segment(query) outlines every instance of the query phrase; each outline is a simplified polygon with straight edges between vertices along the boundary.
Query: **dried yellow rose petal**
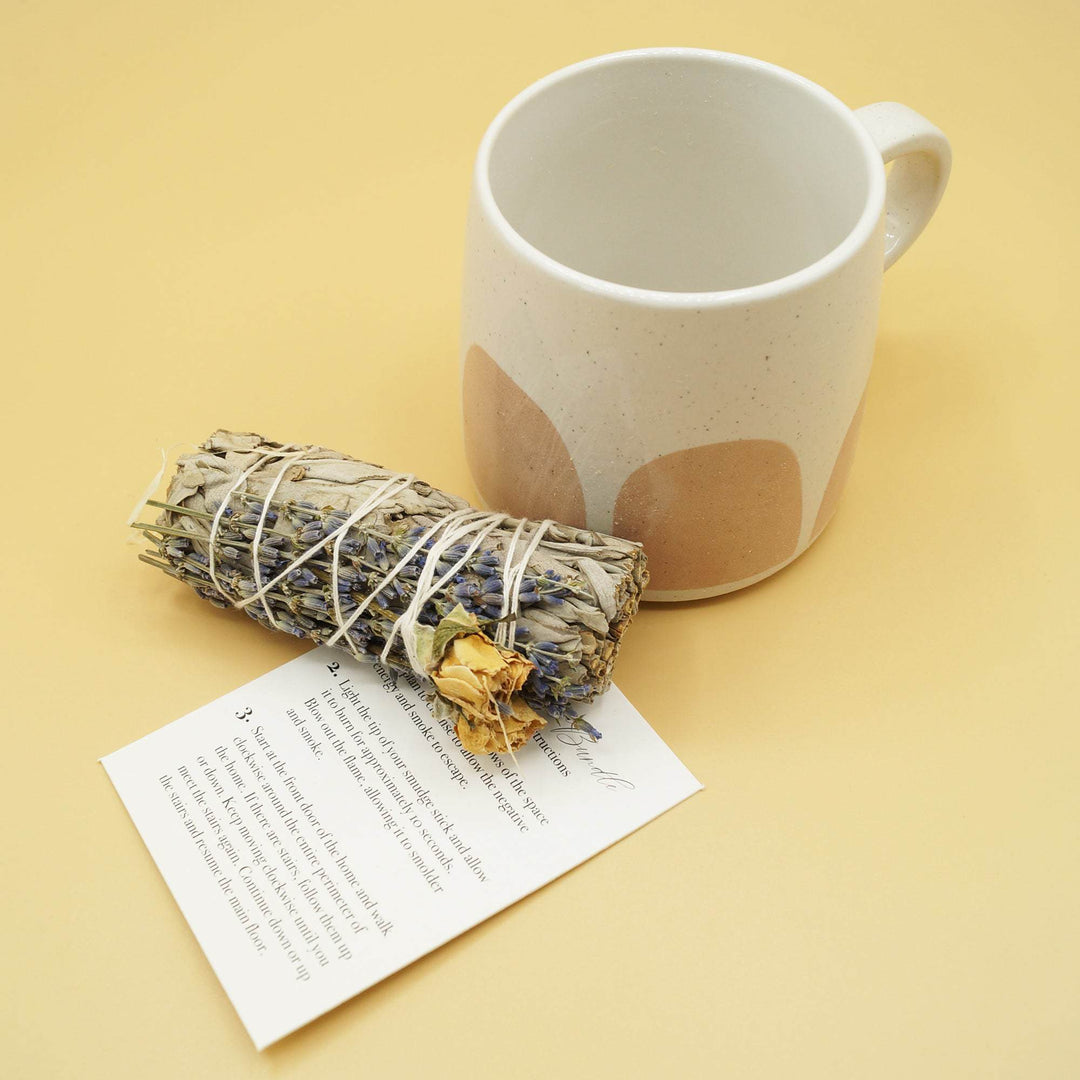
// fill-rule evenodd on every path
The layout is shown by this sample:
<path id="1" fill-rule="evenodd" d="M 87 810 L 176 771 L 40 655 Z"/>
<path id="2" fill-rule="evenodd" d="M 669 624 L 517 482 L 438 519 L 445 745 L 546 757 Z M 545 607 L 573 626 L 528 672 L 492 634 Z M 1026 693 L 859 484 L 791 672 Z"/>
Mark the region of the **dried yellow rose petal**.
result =
<path id="1" fill-rule="evenodd" d="M 502 726 L 497 719 L 460 716 L 456 726 L 457 735 L 463 747 L 474 754 L 502 753 L 520 748 L 547 722 L 516 694 L 510 701 L 511 714 L 502 714 Z"/>
<path id="2" fill-rule="evenodd" d="M 439 694 L 459 710 L 456 728 L 463 747 L 475 753 L 505 752 L 523 745 L 545 722 L 518 695 L 533 667 L 533 663 L 519 654 L 496 645 L 481 632 L 459 636 L 450 642 L 442 658 L 431 671 L 431 677 Z"/>

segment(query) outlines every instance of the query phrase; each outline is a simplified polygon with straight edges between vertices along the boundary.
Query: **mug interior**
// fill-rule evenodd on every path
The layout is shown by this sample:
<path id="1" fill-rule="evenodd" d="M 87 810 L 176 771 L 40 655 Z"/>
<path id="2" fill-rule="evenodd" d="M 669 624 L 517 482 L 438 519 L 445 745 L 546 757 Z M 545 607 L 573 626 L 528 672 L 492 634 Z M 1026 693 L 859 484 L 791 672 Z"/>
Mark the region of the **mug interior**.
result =
<path id="1" fill-rule="evenodd" d="M 725 54 L 675 50 L 619 54 L 566 69 L 524 92 L 500 115 L 489 134 L 487 175 L 493 200 L 510 227 L 537 250 L 573 270 L 616 284 L 668 292 L 713 292 L 748 287 L 779 279 L 813 264 L 840 244 L 858 222 L 871 191 L 870 165 L 850 111 L 820 88 L 774 66 Z"/>

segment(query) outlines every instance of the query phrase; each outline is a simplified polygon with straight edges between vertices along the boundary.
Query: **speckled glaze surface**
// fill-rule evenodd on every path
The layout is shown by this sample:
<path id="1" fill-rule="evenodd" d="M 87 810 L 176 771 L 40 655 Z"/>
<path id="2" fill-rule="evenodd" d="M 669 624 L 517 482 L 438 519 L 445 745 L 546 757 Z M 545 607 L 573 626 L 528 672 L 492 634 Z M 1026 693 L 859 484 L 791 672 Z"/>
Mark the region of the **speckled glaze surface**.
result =
<path id="1" fill-rule="evenodd" d="M 941 196 L 949 169 L 948 143 L 936 128 L 901 105 L 883 104 L 855 113 L 815 84 L 761 61 L 699 50 L 655 49 L 602 57 L 559 71 L 526 90 L 497 116 L 480 147 L 469 214 L 461 340 L 466 449 L 479 492 L 491 505 L 537 518 L 554 506 L 591 527 L 643 540 L 654 577 L 648 600 L 692 600 L 742 588 L 780 569 L 808 547 L 831 517 L 851 461 L 874 344 L 883 270 L 921 231 Z M 713 113 L 728 126 L 714 147 L 702 146 Z M 621 170 L 627 185 L 595 190 L 605 169 Z M 569 172 L 563 191 L 548 195 L 561 167 Z M 567 151 L 567 131 L 580 121 L 580 138 Z M 883 161 L 899 157 L 887 184 Z M 636 160 L 647 175 L 634 189 Z"/>

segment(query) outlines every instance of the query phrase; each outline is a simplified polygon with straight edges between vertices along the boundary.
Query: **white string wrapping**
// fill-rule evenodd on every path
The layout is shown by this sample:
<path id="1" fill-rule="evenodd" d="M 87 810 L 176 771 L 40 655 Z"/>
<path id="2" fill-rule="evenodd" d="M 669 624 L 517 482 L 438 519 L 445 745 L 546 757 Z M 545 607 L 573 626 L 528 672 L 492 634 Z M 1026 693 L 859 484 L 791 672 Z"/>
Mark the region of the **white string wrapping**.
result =
<path id="1" fill-rule="evenodd" d="M 353 524 L 407 488 L 416 478 L 411 474 L 395 474 L 382 483 L 341 525 L 310 547 L 270 580 L 262 585 L 258 559 L 258 551 L 272 497 L 288 468 L 300 462 L 292 461 L 287 463 L 267 492 L 251 547 L 256 591 L 251 595 L 239 601 L 233 601 L 235 607 L 243 608 L 260 599 L 269 620 L 277 628 L 281 628 L 272 613 L 267 597 L 269 591 L 291 573 L 337 538 L 342 537 Z M 333 562 L 336 589 L 337 569 L 340 547 L 335 545 Z"/>
<path id="2" fill-rule="evenodd" d="M 549 529 L 555 522 L 550 518 L 539 523 L 520 560 L 510 570 L 510 561 L 513 548 L 526 522 L 522 520 L 519 524 L 507 553 L 504 568 L 504 586 L 500 625 L 498 629 L 502 644 L 508 648 L 512 648 L 516 637 L 516 624 L 518 609 L 519 594 L 529 562 Z"/>
<path id="3" fill-rule="evenodd" d="M 500 620 L 495 632 L 495 642 L 506 648 L 508 639 L 507 628 L 507 618 L 510 607 L 510 587 L 512 575 L 511 564 L 516 547 L 526 524 L 526 519 L 520 519 L 507 545 L 504 559 L 502 600 L 500 614 Z"/>
<path id="4" fill-rule="evenodd" d="M 452 580 L 494 530 L 508 520 L 508 515 L 469 508 L 455 510 L 424 530 L 400 559 L 394 564 L 347 617 L 343 617 L 339 587 L 341 546 L 354 524 L 379 510 L 416 481 L 413 474 L 391 474 L 336 528 L 291 561 L 286 567 L 264 583 L 258 555 L 273 498 L 291 467 L 300 464 L 306 451 L 284 448 L 261 453 L 254 463 L 243 470 L 221 500 L 209 528 L 209 575 L 218 592 L 239 610 L 260 601 L 270 624 L 281 629 L 267 598 L 272 589 L 309 560 L 330 546 L 331 591 L 337 629 L 324 643 L 333 647 L 343 638 L 354 656 L 360 656 L 348 633 L 381 592 L 394 581 L 424 547 L 432 540 L 408 605 L 393 623 L 380 656 L 385 663 L 396 640 L 399 636 L 410 666 L 417 674 L 427 677 L 417 653 L 417 625 L 425 606 Z M 217 534 L 232 498 L 261 465 L 276 458 L 284 461 L 262 499 L 262 506 L 251 543 L 251 553 L 255 591 L 244 597 L 229 597 L 216 572 Z M 553 522 L 547 519 L 536 527 L 520 558 L 514 561 L 514 555 L 527 523 L 523 518 L 518 523 L 504 554 L 502 603 L 494 640 L 504 647 L 514 647 L 520 590 L 531 559 Z M 470 537 L 465 550 L 444 573 L 436 579 L 437 568 L 445 552 Z M 510 744 L 500 715 L 508 750 Z"/>
<path id="5" fill-rule="evenodd" d="M 235 606 L 239 606 L 238 599 L 229 597 L 218 578 L 216 572 L 217 533 L 222 519 L 234 494 L 244 485 L 248 477 L 265 461 L 280 457 L 288 458 L 289 462 L 303 455 L 303 450 L 283 450 L 262 452 L 253 464 L 244 469 L 220 502 L 211 523 L 208 540 L 208 573 L 215 587 L 222 596 L 232 601 Z"/>
<path id="6" fill-rule="evenodd" d="M 479 516 L 482 512 L 466 508 L 455 511 L 441 519 L 422 533 L 408 551 L 397 564 L 388 571 L 377 587 L 369 590 L 368 594 L 346 621 L 342 622 L 339 596 L 335 595 L 335 613 L 339 628 L 325 643 L 333 646 L 355 623 L 363 614 L 374 600 L 409 564 L 415 555 L 424 545 L 428 539 L 432 537 L 439 531 L 448 528 L 456 522 Z M 335 544 L 335 550 L 332 562 L 332 575 L 335 591 L 337 588 L 339 557 L 338 547 L 341 537 Z M 356 655 L 355 645 L 350 638 L 345 638 L 352 652 Z M 392 633 L 397 631 L 401 615 L 394 625 Z M 389 646 L 382 655 L 384 661 Z"/>
<path id="7" fill-rule="evenodd" d="M 475 510 L 476 520 L 463 519 L 461 523 L 444 531 L 443 536 L 433 543 L 420 574 L 412 600 L 403 613 L 399 616 L 391 630 L 381 656 L 385 663 L 396 636 L 400 633 L 410 666 L 415 670 L 421 670 L 416 651 L 416 627 L 424 605 L 442 589 L 460 570 L 472 556 L 486 537 L 505 520 L 506 515 Z M 438 580 L 432 583 L 442 553 L 474 531 L 476 535 L 459 559 Z"/>

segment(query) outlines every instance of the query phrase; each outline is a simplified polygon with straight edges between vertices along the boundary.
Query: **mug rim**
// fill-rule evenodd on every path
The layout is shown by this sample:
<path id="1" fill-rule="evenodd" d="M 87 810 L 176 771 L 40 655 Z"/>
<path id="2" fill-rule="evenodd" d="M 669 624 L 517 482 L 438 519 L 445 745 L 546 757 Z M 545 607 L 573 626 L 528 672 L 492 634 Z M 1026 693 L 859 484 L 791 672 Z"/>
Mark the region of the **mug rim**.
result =
<path id="1" fill-rule="evenodd" d="M 613 52 L 582 60 L 552 72 L 524 88 L 501 109 L 487 128 L 479 146 L 474 171 L 474 185 L 481 208 L 517 255 L 538 269 L 577 288 L 613 299 L 670 308 L 724 306 L 769 299 L 800 289 L 826 277 L 853 256 L 873 234 L 884 206 L 886 177 L 882 157 L 867 129 L 859 122 L 853 111 L 832 93 L 808 79 L 776 64 L 739 54 L 701 48 L 659 46 Z M 735 65 L 772 74 L 816 98 L 844 121 L 862 148 L 869 178 L 868 194 L 856 223 L 840 242 L 815 261 L 787 275 L 756 284 L 729 289 L 704 291 L 666 291 L 622 284 L 588 274 L 551 257 L 523 237 L 506 219 L 492 192 L 490 180 L 490 158 L 495 141 L 521 107 L 556 84 L 585 70 L 634 60 L 659 58 L 672 59 L 694 58 Z"/>

